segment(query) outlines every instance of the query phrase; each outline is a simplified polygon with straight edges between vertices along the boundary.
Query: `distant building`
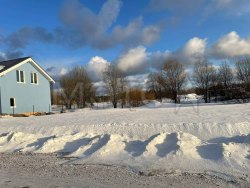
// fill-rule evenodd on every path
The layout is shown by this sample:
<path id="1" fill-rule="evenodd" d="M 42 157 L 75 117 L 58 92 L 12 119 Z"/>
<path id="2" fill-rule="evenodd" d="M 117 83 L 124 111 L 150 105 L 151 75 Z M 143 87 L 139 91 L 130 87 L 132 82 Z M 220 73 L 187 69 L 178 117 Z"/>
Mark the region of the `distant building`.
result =
<path id="1" fill-rule="evenodd" d="M 25 57 L 23 58 L 16 59 L 0 62 L 0 114 L 13 114 L 13 110 L 15 114 L 30 112 L 49 112 L 51 103 L 51 84 L 56 82 L 30 57 Z"/>

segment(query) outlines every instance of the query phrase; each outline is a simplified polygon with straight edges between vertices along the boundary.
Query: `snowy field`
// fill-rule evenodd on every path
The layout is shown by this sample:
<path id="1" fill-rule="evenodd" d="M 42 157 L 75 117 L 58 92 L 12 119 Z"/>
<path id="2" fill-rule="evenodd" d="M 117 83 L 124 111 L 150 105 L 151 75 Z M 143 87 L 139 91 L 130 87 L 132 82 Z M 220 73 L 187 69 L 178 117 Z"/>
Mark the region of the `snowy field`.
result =
<path id="1" fill-rule="evenodd" d="M 162 170 L 171 171 L 176 170 L 192 172 L 204 172 L 212 174 L 222 178 L 231 180 L 238 177 L 243 178 L 250 182 L 250 104 L 238 104 L 232 105 L 212 104 L 206 105 L 188 104 L 175 106 L 169 103 L 160 103 L 155 101 L 139 108 L 125 109 L 104 109 L 95 110 L 87 109 L 61 114 L 46 116 L 23 118 L 0 118 L 0 152 L 16 152 L 55 153 L 64 158 L 59 162 L 70 164 L 98 164 L 128 166 L 137 171 L 141 170 L 143 171 Z"/>

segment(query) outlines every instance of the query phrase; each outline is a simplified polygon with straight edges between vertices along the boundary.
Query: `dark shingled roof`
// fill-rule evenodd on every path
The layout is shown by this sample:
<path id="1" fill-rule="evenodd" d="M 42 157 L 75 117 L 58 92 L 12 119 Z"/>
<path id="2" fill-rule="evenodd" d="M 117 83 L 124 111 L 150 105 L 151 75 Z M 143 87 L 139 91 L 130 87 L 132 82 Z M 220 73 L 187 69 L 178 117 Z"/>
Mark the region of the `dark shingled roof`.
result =
<path id="1" fill-rule="evenodd" d="M 4 68 L 0 70 L 0 73 L 3 72 L 8 69 L 14 66 L 27 59 L 31 57 L 24 57 L 22 58 L 14 59 L 0 62 L 0 67 L 3 66 L 4 66 Z"/>

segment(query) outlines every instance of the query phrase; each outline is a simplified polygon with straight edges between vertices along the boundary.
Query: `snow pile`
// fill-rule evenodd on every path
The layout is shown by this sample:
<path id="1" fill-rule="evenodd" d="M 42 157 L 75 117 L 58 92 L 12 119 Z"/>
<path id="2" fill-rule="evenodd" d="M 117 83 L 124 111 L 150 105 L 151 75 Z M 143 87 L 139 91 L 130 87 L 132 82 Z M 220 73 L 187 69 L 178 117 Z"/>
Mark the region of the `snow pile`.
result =
<path id="1" fill-rule="evenodd" d="M 243 105 L 227 105 L 192 106 L 178 106 L 174 108 L 137 108 L 134 112 L 127 109 L 92 110 L 87 109 L 78 112 L 26 118 L 4 118 L 0 119 L 0 152 L 24 152 L 47 153 L 56 153 L 63 157 L 68 157 L 67 163 L 75 163 L 79 164 L 94 163 L 128 165 L 136 168 L 157 169 L 179 169 L 196 171 L 201 170 L 207 170 L 233 174 L 241 173 L 250 174 L 250 107 L 248 103 Z M 160 105 L 156 101 L 155 106 Z"/>
<path id="2" fill-rule="evenodd" d="M 144 107 L 151 108 L 158 108 L 162 106 L 162 103 L 156 100 L 153 100 L 151 101 L 144 106 Z"/>
<path id="3" fill-rule="evenodd" d="M 227 171 L 246 173 L 250 173 L 250 146 L 248 142 L 248 136 L 244 135 L 240 136 L 237 141 L 232 138 L 222 141 L 215 142 L 213 139 L 211 142 L 203 142 L 198 138 L 190 134 L 181 132 L 165 133 L 160 133 L 153 135 L 146 139 L 130 138 L 126 136 L 120 135 L 100 134 L 100 135 L 80 133 L 57 136 L 53 135 L 45 137 L 38 135 L 19 132 L 8 132 L 10 133 L 1 135 L 0 140 L 0 152 L 24 152 L 47 153 L 56 153 L 64 157 L 75 158 L 70 162 L 79 164 L 94 163 L 114 164 L 135 166 L 139 168 L 154 169 L 169 169 L 176 168 L 186 170 L 194 170 L 192 169 L 200 170 L 204 169 L 209 170 L 218 170 L 229 173 Z"/>
<path id="4" fill-rule="evenodd" d="M 203 98 L 203 96 L 200 96 L 194 93 L 190 93 L 192 94 L 182 95 L 180 95 L 180 101 L 184 103 L 189 103 L 187 102 L 191 103 L 190 102 L 192 103 L 197 102 L 201 102 Z"/>

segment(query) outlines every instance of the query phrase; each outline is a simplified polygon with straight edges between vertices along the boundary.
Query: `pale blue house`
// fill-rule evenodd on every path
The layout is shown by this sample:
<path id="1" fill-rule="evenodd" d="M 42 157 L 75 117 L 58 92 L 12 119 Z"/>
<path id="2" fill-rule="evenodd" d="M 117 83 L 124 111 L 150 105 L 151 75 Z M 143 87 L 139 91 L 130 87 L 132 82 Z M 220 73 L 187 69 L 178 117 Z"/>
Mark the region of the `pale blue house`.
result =
<path id="1" fill-rule="evenodd" d="M 0 62 L 0 114 L 12 114 L 13 112 L 16 114 L 30 112 L 49 112 L 51 104 L 51 84 L 56 82 L 30 57 L 26 57 L 17 59 Z"/>

